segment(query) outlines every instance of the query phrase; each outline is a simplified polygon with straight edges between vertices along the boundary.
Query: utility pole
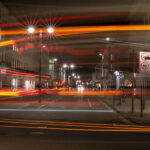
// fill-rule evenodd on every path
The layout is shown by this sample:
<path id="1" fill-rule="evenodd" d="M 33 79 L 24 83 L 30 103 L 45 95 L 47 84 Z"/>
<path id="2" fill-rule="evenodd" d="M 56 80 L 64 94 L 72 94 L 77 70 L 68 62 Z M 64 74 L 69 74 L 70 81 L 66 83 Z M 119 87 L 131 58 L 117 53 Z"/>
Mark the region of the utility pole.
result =
<path id="1" fill-rule="evenodd" d="M 1 32 L 1 27 L 0 30 L 0 41 L 2 39 Z"/>
<path id="2" fill-rule="evenodd" d="M 135 50 L 133 48 L 133 71 L 132 80 L 133 88 L 132 101 L 132 110 L 131 110 L 133 114 L 134 112 L 134 94 L 135 90 L 134 92 L 135 86 L 135 76 L 136 78 L 135 73 Z"/>
<path id="3" fill-rule="evenodd" d="M 39 56 L 39 60 L 40 58 L 39 63 L 39 102 L 41 102 L 41 97 L 42 99 L 41 95 L 42 81 L 41 77 L 42 75 L 42 51 L 40 46 Z M 40 40 L 42 43 L 42 30 L 40 30 Z"/>

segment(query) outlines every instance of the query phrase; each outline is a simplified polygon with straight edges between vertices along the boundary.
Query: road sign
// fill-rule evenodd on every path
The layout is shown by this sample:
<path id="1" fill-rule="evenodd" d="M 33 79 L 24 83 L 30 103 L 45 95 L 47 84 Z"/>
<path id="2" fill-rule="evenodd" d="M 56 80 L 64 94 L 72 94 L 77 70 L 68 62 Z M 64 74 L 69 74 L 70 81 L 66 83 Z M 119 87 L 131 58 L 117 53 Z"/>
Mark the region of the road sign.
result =
<path id="1" fill-rule="evenodd" d="M 145 60 L 150 60 L 150 57 L 145 57 Z"/>
<path id="2" fill-rule="evenodd" d="M 139 68 L 141 73 L 150 74 L 150 58 L 149 60 L 150 56 L 150 52 L 140 52 L 140 56 L 139 59 L 140 57 L 139 62 Z"/>
<path id="3" fill-rule="evenodd" d="M 148 52 L 140 52 L 140 57 L 141 61 L 146 61 L 146 58 L 149 57 L 150 57 L 150 53 Z"/>
<path id="4" fill-rule="evenodd" d="M 149 63 L 147 62 L 143 62 L 139 65 L 142 65 L 140 66 L 141 70 L 148 71 L 149 67 Z"/>

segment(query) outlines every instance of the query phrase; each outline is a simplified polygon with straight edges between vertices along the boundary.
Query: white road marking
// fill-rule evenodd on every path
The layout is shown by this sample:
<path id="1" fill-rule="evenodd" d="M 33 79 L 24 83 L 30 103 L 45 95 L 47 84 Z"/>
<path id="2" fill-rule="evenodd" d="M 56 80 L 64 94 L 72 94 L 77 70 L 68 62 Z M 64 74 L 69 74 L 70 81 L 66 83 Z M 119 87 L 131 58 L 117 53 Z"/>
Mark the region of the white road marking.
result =
<path id="1" fill-rule="evenodd" d="M 73 109 L 0 109 L 0 112 L 8 111 L 21 112 L 94 112 L 101 113 L 99 112 L 104 113 L 114 113 L 114 111 L 112 110 L 87 110 Z"/>

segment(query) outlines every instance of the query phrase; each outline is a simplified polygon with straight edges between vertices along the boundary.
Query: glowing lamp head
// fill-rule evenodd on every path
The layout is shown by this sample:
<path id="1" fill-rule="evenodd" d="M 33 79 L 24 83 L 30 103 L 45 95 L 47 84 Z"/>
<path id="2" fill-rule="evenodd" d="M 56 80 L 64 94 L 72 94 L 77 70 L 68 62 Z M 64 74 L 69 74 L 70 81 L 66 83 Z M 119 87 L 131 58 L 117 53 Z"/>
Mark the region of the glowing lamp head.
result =
<path id="1" fill-rule="evenodd" d="M 75 67 L 72 63 L 70 67 L 73 68 Z"/>
<path id="2" fill-rule="evenodd" d="M 67 64 L 65 64 L 64 63 L 63 68 L 67 68 Z"/>
<path id="3" fill-rule="evenodd" d="M 55 63 L 58 59 L 56 58 L 54 58 Z"/>
<path id="4" fill-rule="evenodd" d="M 106 41 L 110 41 L 110 37 L 106 37 Z"/>
<path id="5" fill-rule="evenodd" d="M 26 30 L 29 31 L 27 32 L 31 34 L 35 32 L 35 28 L 34 27 L 30 27 Z"/>
<path id="6" fill-rule="evenodd" d="M 119 76 L 119 71 L 115 71 L 114 74 L 115 76 Z"/>
<path id="7" fill-rule="evenodd" d="M 50 34 L 54 33 L 54 28 L 52 27 L 48 27 L 47 30 L 48 33 Z"/>

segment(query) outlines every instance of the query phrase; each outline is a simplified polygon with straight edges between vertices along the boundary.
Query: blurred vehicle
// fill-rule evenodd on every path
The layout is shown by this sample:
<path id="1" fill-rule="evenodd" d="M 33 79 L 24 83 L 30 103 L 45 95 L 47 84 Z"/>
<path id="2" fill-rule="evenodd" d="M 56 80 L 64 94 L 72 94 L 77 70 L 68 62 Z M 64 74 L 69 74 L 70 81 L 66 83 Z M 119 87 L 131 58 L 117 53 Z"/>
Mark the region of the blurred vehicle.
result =
<path id="1" fill-rule="evenodd" d="M 84 91 L 84 89 L 85 89 L 83 85 L 78 85 L 77 87 L 78 91 Z"/>

